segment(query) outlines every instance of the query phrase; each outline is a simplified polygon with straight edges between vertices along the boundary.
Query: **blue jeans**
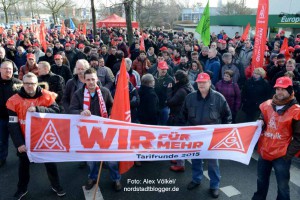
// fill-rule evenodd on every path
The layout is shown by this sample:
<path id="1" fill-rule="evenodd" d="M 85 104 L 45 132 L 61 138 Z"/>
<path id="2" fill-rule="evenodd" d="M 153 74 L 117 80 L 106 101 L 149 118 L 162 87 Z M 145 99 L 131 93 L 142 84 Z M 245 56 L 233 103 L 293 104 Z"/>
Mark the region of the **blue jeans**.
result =
<path id="1" fill-rule="evenodd" d="M 274 168 L 277 184 L 278 191 L 277 192 L 277 200 L 290 200 L 290 191 L 289 186 L 290 174 L 291 160 L 286 160 L 281 157 L 272 161 L 265 160 L 260 156 L 258 160 L 257 171 L 257 190 L 252 198 L 252 200 L 265 200 L 267 196 L 269 186 L 269 182 L 272 168 Z"/>
<path id="2" fill-rule="evenodd" d="M 110 176 L 113 181 L 116 181 L 121 179 L 121 175 L 119 173 L 119 169 L 118 165 L 119 163 L 115 161 L 109 161 L 111 162 L 106 162 L 106 163 L 108 167 L 110 172 Z M 88 176 L 90 178 L 88 179 L 97 180 L 99 169 L 99 162 L 93 161 L 92 161 L 87 162 L 87 163 L 90 169 L 90 172 Z"/>
<path id="3" fill-rule="evenodd" d="M 9 136 L 8 125 L 8 120 L 6 120 L 0 119 L 0 160 L 6 160 L 6 159 L 8 155 L 8 140 Z"/>
<path id="4" fill-rule="evenodd" d="M 208 173 L 210 180 L 210 189 L 218 189 L 220 184 L 220 179 L 221 177 L 219 167 L 219 163 L 217 159 L 207 159 L 208 163 Z M 200 183 L 203 177 L 203 160 L 201 159 L 192 159 L 192 181 L 195 183 L 201 184 Z"/>
<path id="5" fill-rule="evenodd" d="M 167 125 L 167 123 L 169 116 L 170 111 L 169 107 L 165 107 L 161 109 L 160 110 L 159 112 L 158 125 Z"/>

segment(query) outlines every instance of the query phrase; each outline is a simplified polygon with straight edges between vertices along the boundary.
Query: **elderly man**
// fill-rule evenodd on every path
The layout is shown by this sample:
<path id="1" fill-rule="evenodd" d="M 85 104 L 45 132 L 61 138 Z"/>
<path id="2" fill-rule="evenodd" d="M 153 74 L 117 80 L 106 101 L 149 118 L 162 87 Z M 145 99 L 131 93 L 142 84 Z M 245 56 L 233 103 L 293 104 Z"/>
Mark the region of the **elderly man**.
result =
<path id="1" fill-rule="evenodd" d="M 21 66 L 19 73 L 19 79 L 22 80 L 24 75 L 30 72 L 35 73 L 33 74 L 38 75 L 38 69 L 34 54 L 29 53 L 28 55 L 27 53 L 27 61 L 25 65 Z"/>
<path id="2" fill-rule="evenodd" d="M 29 182 L 30 176 L 30 162 L 26 152 L 28 147 L 25 146 L 25 130 L 26 112 L 59 113 L 59 108 L 55 101 L 56 95 L 55 93 L 47 91 L 43 89 L 38 86 L 38 80 L 36 75 L 30 72 L 25 74 L 23 78 L 23 86 L 18 93 L 9 98 L 6 104 L 8 110 L 9 118 L 9 131 L 11 135 L 13 143 L 17 149 L 17 154 L 19 158 L 19 176 L 18 189 L 14 196 L 15 198 L 20 199 L 27 194 L 27 187 Z M 60 184 L 57 168 L 55 163 L 45 163 L 46 168 L 48 177 L 51 183 L 52 190 L 59 196 L 63 196 L 66 194 L 62 188 Z"/>
<path id="3" fill-rule="evenodd" d="M 191 93 L 186 97 L 181 110 L 179 120 L 179 125 L 186 125 L 190 126 L 201 125 L 224 124 L 228 124 L 232 122 L 232 118 L 230 110 L 225 98 L 222 94 L 211 89 L 211 81 L 210 76 L 206 73 L 200 73 L 196 80 L 198 88 L 198 91 Z M 218 198 L 219 194 L 220 177 L 221 179 L 218 160 L 214 159 L 208 159 L 208 174 L 210 178 L 210 193 L 213 198 Z M 187 189 L 191 190 L 199 186 L 202 180 L 203 176 L 203 159 L 192 159 L 192 181 L 188 185 Z"/>
<path id="4" fill-rule="evenodd" d="M 52 65 L 51 69 L 53 73 L 54 73 L 63 77 L 65 82 L 65 83 L 70 79 L 72 78 L 72 74 L 70 68 L 66 65 L 63 64 L 63 59 L 61 55 L 60 54 L 56 54 L 54 57 L 55 63 L 55 65 Z"/>
<path id="5" fill-rule="evenodd" d="M 8 139 L 9 135 L 8 128 L 8 112 L 6 106 L 6 101 L 13 95 L 17 92 L 17 85 L 22 83 L 21 82 L 21 81 L 13 77 L 13 66 L 11 62 L 7 61 L 6 61 L 1 64 L 0 73 L 0 126 L 0 168 L 6 163 L 6 159 L 8 155 Z"/>
<path id="6" fill-rule="evenodd" d="M 38 74 L 39 74 L 38 78 L 38 82 L 41 83 L 46 83 L 48 87 L 47 89 L 50 91 L 54 92 L 58 95 L 56 99 L 56 103 L 60 106 L 62 102 L 61 101 L 63 94 L 63 89 L 65 85 L 63 77 L 60 76 L 51 72 L 51 67 L 49 63 L 44 61 L 41 62 L 39 62 L 38 67 Z M 62 107 L 60 107 L 61 113 L 62 111 Z"/>
<path id="7" fill-rule="evenodd" d="M 290 200 L 290 195 L 289 186 L 290 174 L 291 160 L 300 149 L 300 108 L 294 96 L 292 81 L 289 77 L 281 77 L 276 80 L 275 88 L 276 92 L 272 99 L 266 101 L 260 105 L 261 115 L 260 119 L 263 119 L 263 130 L 258 142 L 258 152 L 260 155 L 258 160 L 257 175 L 257 190 L 251 200 L 257 200 L 266 199 L 269 187 L 269 182 L 272 169 L 274 169 L 277 182 L 277 200 Z"/>

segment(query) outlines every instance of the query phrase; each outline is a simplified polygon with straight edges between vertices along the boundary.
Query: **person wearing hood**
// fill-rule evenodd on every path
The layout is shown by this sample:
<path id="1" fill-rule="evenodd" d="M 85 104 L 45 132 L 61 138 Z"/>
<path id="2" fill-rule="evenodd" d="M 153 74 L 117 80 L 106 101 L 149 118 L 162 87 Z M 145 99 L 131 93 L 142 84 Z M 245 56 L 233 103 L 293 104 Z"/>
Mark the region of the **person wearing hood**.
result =
<path id="1" fill-rule="evenodd" d="M 166 105 L 170 107 L 170 112 L 169 117 L 167 123 L 168 126 L 174 126 L 178 125 L 178 117 L 180 113 L 180 111 L 186 96 L 192 92 L 194 91 L 194 89 L 190 83 L 186 72 L 182 70 L 178 70 L 175 74 L 175 83 L 173 86 L 171 83 L 168 85 L 167 94 L 167 100 Z M 171 170 L 175 172 L 180 172 L 185 170 L 185 164 L 184 160 L 175 160 L 171 162 L 175 164 L 176 165 L 171 166 L 170 169 Z"/>
<path id="2" fill-rule="evenodd" d="M 50 47 L 49 46 L 46 50 L 46 52 L 44 56 L 40 57 L 39 62 L 41 61 L 45 61 L 49 63 L 51 65 L 55 64 L 54 59 L 53 53 L 53 49 Z"/>

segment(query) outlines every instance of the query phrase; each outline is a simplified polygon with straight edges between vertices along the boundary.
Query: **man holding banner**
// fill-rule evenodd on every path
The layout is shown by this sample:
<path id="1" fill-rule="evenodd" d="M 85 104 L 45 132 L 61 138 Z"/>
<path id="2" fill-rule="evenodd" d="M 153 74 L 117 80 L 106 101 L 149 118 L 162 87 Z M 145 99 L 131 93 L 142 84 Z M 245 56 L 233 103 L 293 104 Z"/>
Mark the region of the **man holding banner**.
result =
<path id="1" fill-rule="evenodd" d="M 210 76 L 206 73 L 200 73 L 196 80 L 198 88 L 198 91 L 192 93 L 187 96 L 183 105 L 180 116 L 180 124 L 189 126 L 200 125 L 223 124 L 229 124 L 232 122 L 232 118 L 230 109 L 223 95 L 211 89 L 210 90 L 211 82 Z M 210 178 L 210 193 L 213 198 L 218 198 L 219 194 L 220 175 L 219 164 L 217 159 L 208 159 L 208 174 Z M 192 181 L 188 185 L 187 189 L 191 190 L 199 186 L 203 177 L 203 159 L 192 159 Z"/>
<path id="2" fill-rule="evenodd" d="M 59 107 L 55 101 L 57 94 L 52 92 L 47 91 L 38 86 L 38 79 L 36 75 L 30 72 L 23 76 L 23 86 L 19 92 L 13 96 L 7 101 L 6 105 L 8 109 L 9 119 L 9 131 L 14 144 L 17 149 L 17 154 L 19 158 L 19 176 L 18 189 L 14 196 L 19 200 L 27 194 L 27 187 L 29 182 L 30 176 L 30 162 L 26 153 L 29 147 L 25 147 L 25 130 L 26 112 L 56 113 L 59 113 Z M 52 189 L 58 196 L 63 196 L 66 194 L 60 185 L 60 184 L 56 163 L 45 163 L 46 168 L 48 177 L 51 183 Z"/>
<path id="3" fill-rule="evenodd" d="M 265 126 L 258 143 L 258 152 L 260 156 L 258 160 L 257 175 L 257 190 L 251 200 L 264 200 L 267 196 L 272 168 L 274 168 L 278 188 L 277 199 L 280 200 L 290 200 L 290 194 L 289 184 L 290 174 L 291 160 L 300 150 L 300 108 L 294 96 L 292 81 L 289 77 L 282 77 L 277 79 L 274 88 L 276 89 L 276 93 L 271 100 L 266 101 L 260 105 L 261 114 L 261 119 L 263 119 Z"/>
<path id="4" fill-rule="evenodd" d="M 94 115 L 103 117 L 108 119 L 113 103 L 113 99 L 110 92 L 107 88 L 98 86 L 98 80 L 97 71 L 92 68 L 85 70 L 84 77 L 85 85 L 80 89 L 75 92 L 72 98 L 70 106 L 70 114 L 79 114 L 83 116 L 89 116 Z M 90 170 L 89 177 L 84 189 L 88 190 L 92 189 L 96 183 L 98 174 L 99 167 L 98 162 L 91 161 L 87 163 L 89 164 Z M 122 186 L 120 181 L 121 177 L 118 170 L 118 162 L 107 162 L 110 172 L 111 177 L 115 184 L 115 190 L 117 191 L 121 190 Z"/>

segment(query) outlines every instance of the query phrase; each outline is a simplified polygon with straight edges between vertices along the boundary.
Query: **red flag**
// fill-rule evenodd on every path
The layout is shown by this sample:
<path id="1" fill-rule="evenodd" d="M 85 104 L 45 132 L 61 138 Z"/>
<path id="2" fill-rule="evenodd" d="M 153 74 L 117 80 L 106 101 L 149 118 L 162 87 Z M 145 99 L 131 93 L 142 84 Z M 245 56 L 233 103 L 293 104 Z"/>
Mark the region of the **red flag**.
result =
<path id="1" fill-rule="evenodd" d="M 44 21 L 42 21 L 40 25 L 40 30 L 39 34 L 40 38 L 40 42 L 43 48 L 45 53 L 46 53 L 47 45 L 46 41 L 45 26 Z"/>
<path id="2" fill-rule="evenodd" d="M 130 106 L 129 90 L 128 85 L 129 87 L 128 81 L 126 67 L 125 63 L 125 59 L 123 57 L 122 62 L 120 68 L 120 72 L 118 77 L 115 94 L 114 101 L 111 113 L 111 119 L 112 119 L 129 122 L 131 121 Z M 119 163 L 119 173 L 121 174 L 125 173 L 134 165 L 133 161 L 123 161 Z"/>
<path id="3" fill-rule="evenodd" d="M 61 31 L 59 32 L 63 35 L 65 35 L 66 31 L 65 32 L 65 27 L 64 20 L 62 20 Z"/>
<path id="4" fill-rule="evenodd" d="M 286 38 L 284 38 L 282 45 L 280 49 L 280 53 L 284 54 L 286 59 L 286 60 L 290 59 L 291 56 L 290 55 L 288 47 L 288 39 Z"/>
<path id="5" fill-rule="evenodd" d="M 3 34 L 4 30 L 4 28 L 2 27 L 0 27 L 0 34 Z"/>
<path id="6" fill-rule="evenodd" d="M 142 35 L 142 37 L 140 39 L 140 50 L 146 51 L 145 50 L 144 37 L 144 35 Z"/>
<path id="7" fill-rule="evenodd" d="M 255 40 L 253 53 L 252 60 L 252 65 L 254 68 L 263 67 L 265 48 L 266 44 L 266 40 L 268 25 L 269 2 L 269 0 L 259 0 L 257 12 L 256 21 L 256 25 Z"/>
<path id="8" fill-rule="evenodd" d="M 241 35 L 241 40 L 244 41 L 248 38 L 250 27 L 250 23 L 248 23 L 246 27 L 242 36 Z"/>
<path id="9" fill-rule="evenodd" d="M 85 22 L 83 25 L 83 30 L 82 31 L 85 36 L 87 35 L 86 24 Z"/>

